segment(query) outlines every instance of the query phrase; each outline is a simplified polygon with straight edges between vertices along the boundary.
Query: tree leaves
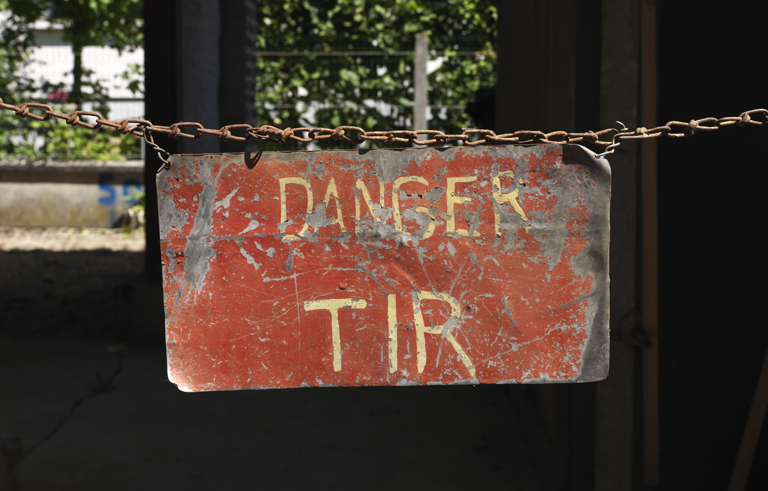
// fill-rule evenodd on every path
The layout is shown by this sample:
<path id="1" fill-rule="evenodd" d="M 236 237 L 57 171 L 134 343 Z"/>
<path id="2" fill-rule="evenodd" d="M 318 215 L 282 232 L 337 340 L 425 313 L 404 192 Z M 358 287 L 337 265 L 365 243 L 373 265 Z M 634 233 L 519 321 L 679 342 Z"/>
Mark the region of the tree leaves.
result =
<path id="1" fill-rule="evenodd" d="M 413 48 L 416 33 L 425 32 L 429 37 L 431 57 L 444 56 L 443 64 L 429 75 L 429 102 L 433 107 L 429 128 L 454 133 L 473 124 L 462 108 L 473 99 L 475 91 L 482 85 L 495 84 L 495 39 L 497 12 L 492 0 L 467 1 L 463 0 L 430 1 L 420 0 L 371 1 L 367 0 L 284 0 L 279 2 L 260 2 L 258 6 L 257 111 L 258 123 L 284 127 L 354 125 L 370 130 L 411 129 L 413 90 Z M 294 56 L 279 56 L 271 53 L 288 51 Z M 320 56 L 316 53 L 337 53 L 333 56 Z"/>
<path id="2" fill-rule="evenodd" d="M 97 80 L 91 70 L 79 69 L 80 79 L 74 86 L 80 89 L 80 94 L 74 94 L 72 88 L 24 78 L 21 74 L 26 61 L 28 48 L 34 44 L 33 23 L 43 19 L 63 26 L 64 40 L 76 46 L 108 45 L 119 50 L 133 50 L 143 44 L 142 0 L 0 0 L 0 10 L 6 10 L 11 14 L 0 30 L 0 98 L 9 103 L 27 102 L 35 94 L 69 94 L 69 101 L 93 103 L 93 109 L 108 118 L 107 106 L 108 94 L 101 80 Z M 0 156 L 37 159 L 43 156 L 68 159 L 79 158 L 114 160 L 140 152 L 140 146 L 133 137 L 109 131 L 88 132 L 79 127 L 74 129 L 59 121 L 38 122 L 20 119 L 5 111 L 0 114 Z M 129 81 L 129 87 L 134 93 L 142 90 L 138 67 L 130 67 L 123 78 Z M 76 108 L 71 103 L 59 106 L 65 113 Z"/>
<path id="3" fill-rule="evenodd" d="M 143 0 L 4 0 L 8 9 L 12 14 L 11 23 L 17 28 L 29 26 L 42 19 L 48 20 L 53 24 L 62 24 L 64 32 L 64 40 L 78 46 L 95 46 L 108 45 L 121 51 L 134 49 L 143 45 Z"/>

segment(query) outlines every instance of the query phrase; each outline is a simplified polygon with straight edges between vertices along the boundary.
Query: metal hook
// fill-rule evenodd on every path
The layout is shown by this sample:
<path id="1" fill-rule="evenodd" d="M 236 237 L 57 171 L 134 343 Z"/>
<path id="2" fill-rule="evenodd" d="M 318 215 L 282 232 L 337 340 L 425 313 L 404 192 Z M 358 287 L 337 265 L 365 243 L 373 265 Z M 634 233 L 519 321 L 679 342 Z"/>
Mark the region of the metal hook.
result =
<path id="1" fill-rule="evenodd" d="M 612 139 L 612 143 L 608 146 L 606 148 L 604 152 L 595 156 L 598 158 L 605 158 L 608 154 L 612 154 L 615 150 L 620 144 L 619 137 L 624 134 L 628 132 L 627 128 L 622 122 L 618 121 L 616 122 L 621 125 L 622 129 L 615 134 Z"/>
<path id="2" fill-rule="evenodd" d="M 171 165 L 169 158 L 170 158 L 171 154 L 167 151 L 158 145 L 154 142 L 154 138 L 151 132 L 146 131 L 146 128 L 142 128 L 141 132 L 142 136 L 146 143 L 152 147 L 157 153 L 159 158 L 163 163 L 157 171 L 158 175 L 162 170 L 170 169 Z"/>

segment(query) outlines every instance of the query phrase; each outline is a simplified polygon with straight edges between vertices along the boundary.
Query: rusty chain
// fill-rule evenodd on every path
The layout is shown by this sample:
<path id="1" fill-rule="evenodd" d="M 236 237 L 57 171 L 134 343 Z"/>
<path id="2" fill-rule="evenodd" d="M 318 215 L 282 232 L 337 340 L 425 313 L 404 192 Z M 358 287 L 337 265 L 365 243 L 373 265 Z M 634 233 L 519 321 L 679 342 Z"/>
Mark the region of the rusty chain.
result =
<path id="1" fill-rule="evenodd" d="M 711 132 L 725 126 L 768 125 L 768 109 L 754 109 L 742 112 L 739 116 L 717 118 L 709 117 L 686 122 L 670 121 L 663 125 L 651 128 L 639 127 L 633 130 L 610 128 L 579 133 L 560 131 L 546 133 L 541 131 L 521 130 L 510 133 L 498 134 L 488 129 L 466 129 L 460 134 L 446 134 L 437 130 L 416 130 L 366 131 L 360 127 L 345 125 L 334 128 L 315 127 L 279 128 L 268 125 L 257 127 L 246 124 L 231 124 L 218 129 L 209 129 L 196 122 L 180 122 L 167 126 L 153 125 L 150 121 L 141 119 L 128 119 L 117 121 L 105 119 L 97 112 L 90 111 L 56 112 L 50 105 L 39 103 L 6 104 L 0 98 L 0 109 L 12 111 L 21 118 L 29 117 L 38 121 L 46 121 L 53 117 L 64 121 L 73 127 L 80 126 L 91 129 L 108 127 L 123 134 L 131 134 L 141 137 L 156 151 L 164 164 L 161 170 L 169 165 L 170 154 L 154 142 L 154 134 L 164 134 L 173 139 L 197 139 L 205 135 L 213 135 L 222 141 L 244 141 L 255 139 L 271 143 L 308 142 L 325 140 L 342 141 L 358 144 L 368 141 L 380 141 L 386 144 L 399 143 L 415 143 L 423 145 L 443 144 L 460 140 L 464 145 L 552 143 L 556 144 L 579 143 L 594 145 L 608 149 L 614 147 L 622 140 L 642 139 L 663 137 L 678 138 L 690 137 L 699 132 Z M 91 124 L 80 117 L 95 118 Z M 232 130 L 241 131 L 243 136 L 233 135 Z M 418 141 L 419 135 L 426 135 L 427 139 Z M 37 109 L 40 114 L 33 113 L 31 109 Z"/>

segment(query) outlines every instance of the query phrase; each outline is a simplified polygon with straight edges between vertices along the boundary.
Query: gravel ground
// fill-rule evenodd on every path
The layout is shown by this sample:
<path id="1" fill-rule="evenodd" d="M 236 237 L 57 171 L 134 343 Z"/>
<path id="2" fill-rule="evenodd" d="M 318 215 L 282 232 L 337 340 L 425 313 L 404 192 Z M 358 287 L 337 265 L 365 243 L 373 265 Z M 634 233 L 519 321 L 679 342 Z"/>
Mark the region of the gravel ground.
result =
<path id="1" fill-rule="evenodd" d="M 0 227 L 0 251 L 26 251 L 39 250 L 63 252 L 89 250 L 87 251 L 98 250 L 144 252 L 145 238 L 143 231 L 137 231 L 127 234 L 118 229 L 80 228 L 37 228 L 15 227 Z"/>
<path id="2" fill-rule="evenodd" d="M 0 336 L 33 337 L 55 335 L 120 336 L 126 325 L 125 302 L 121 300 L 127 285 L 141 277 L 144 261 L 144 233 L 139 231 L 128 234 L 113 229 L 32 228 L 0 227 Z"/>

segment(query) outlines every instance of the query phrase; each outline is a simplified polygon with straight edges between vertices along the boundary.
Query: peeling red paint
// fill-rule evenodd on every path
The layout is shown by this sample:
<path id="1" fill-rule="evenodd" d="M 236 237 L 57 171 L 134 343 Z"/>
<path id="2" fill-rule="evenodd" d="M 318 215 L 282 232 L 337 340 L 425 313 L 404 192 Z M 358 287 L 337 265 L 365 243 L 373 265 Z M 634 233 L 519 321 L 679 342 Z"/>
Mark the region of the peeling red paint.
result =
<path id="1" fill-rule="evenodd" d="M 264 153 L 255 165 L 246 166 L 243 155 L 175 156 L 172 167 L 158 176 L 161 221 L 169 378 L 182 389 L 195 391 L 275 387 L 579 381 L 600 380 L 607 375 L 608 201 L 610 197 L 610 170 L 582 148 L 555 146 L 497 147 L 409 150 Z M 452 184 L 457 198 L 448 200 L 448 189 Z"/>

